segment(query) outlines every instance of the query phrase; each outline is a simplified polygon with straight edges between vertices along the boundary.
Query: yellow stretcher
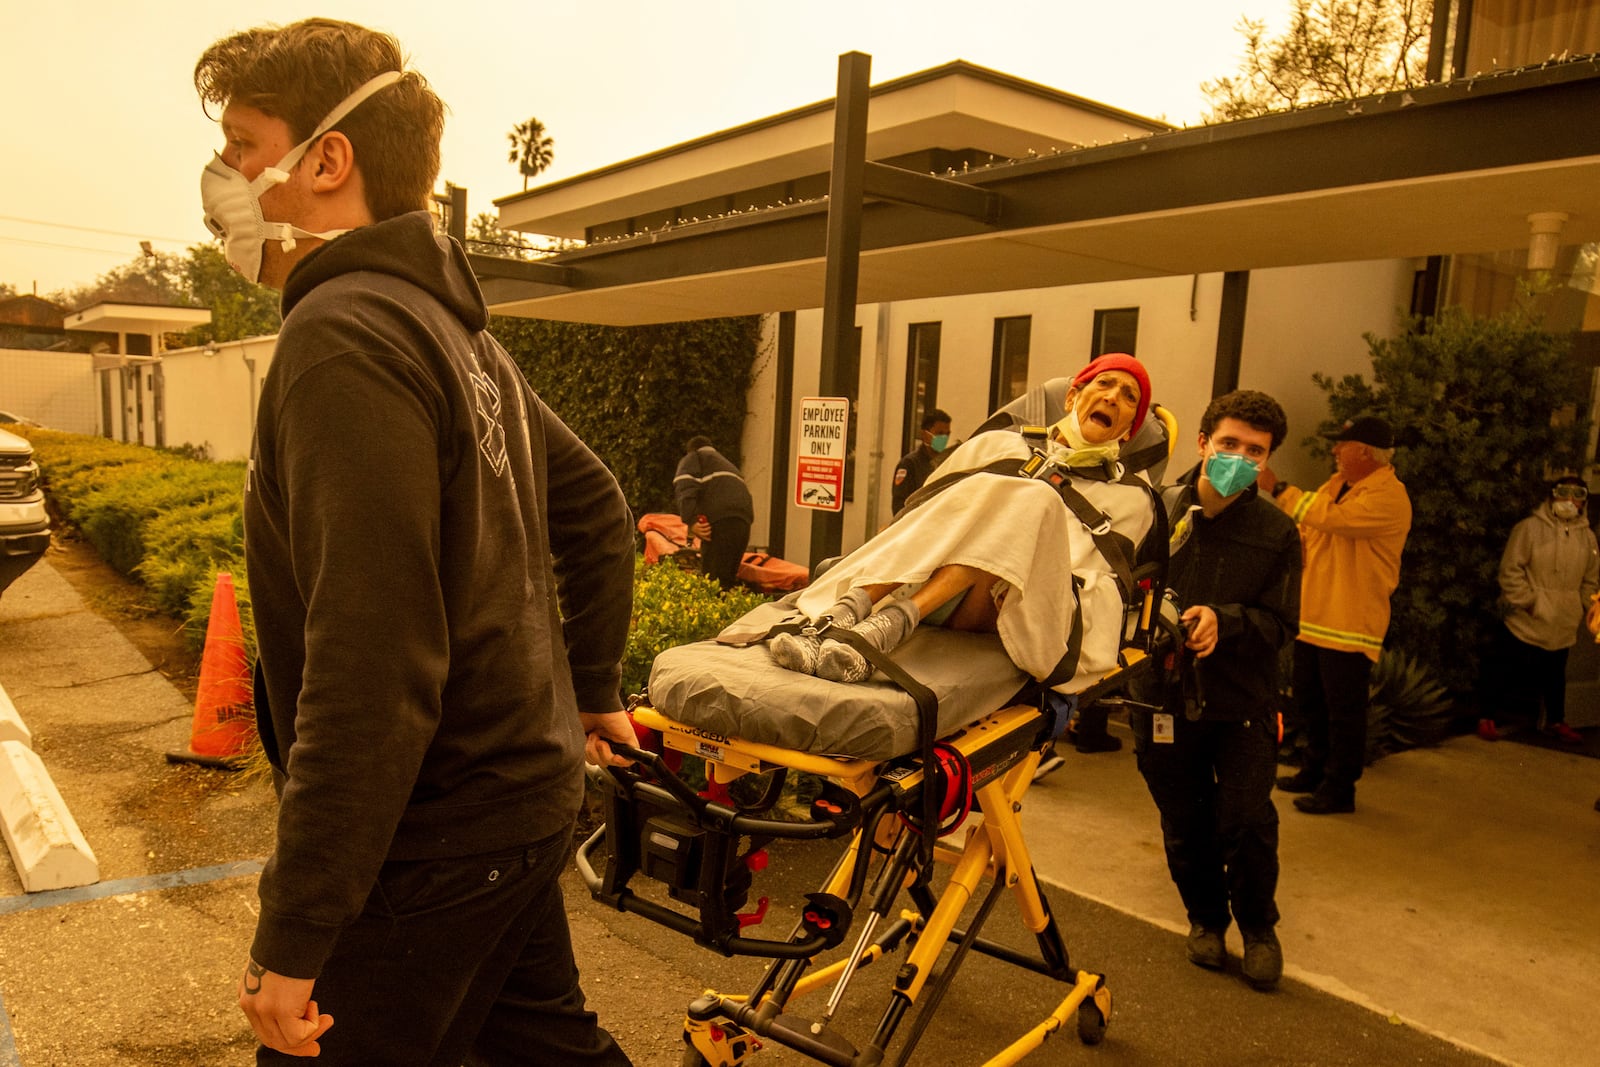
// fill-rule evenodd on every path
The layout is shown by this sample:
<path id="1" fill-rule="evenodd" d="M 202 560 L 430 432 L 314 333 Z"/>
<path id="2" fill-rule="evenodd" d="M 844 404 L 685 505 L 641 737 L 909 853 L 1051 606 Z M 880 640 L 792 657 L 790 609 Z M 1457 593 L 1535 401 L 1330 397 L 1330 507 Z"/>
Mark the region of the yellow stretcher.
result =
<path id="1" fill-rule="evenodd" d="M 989 1065 L 1015 1064 L 1071 1024 L 1087 1046 L 1101 1042 L 1111 1015 L 1111 995 L 1101 974 L 1074 967 L 1032 864 L 1020 819 L 1023 801 L 1068 712 L 1051 690 L 995 674 L 978 660 L 937 644 L 936 658 L 956 657 L 961 683 L 941 697 L 847 632 L 835 636 L 854 645 L 914 701 L 911 753 L 879 758 L 838 757 L 740 738 L 680 720 L 721 703 L 723 720 L 761 731 L 745 710 L 755 695 L 789 715 L 813 696 L 788 688 L 813 680 L 785 671 L 771 686 L 761 679 L 738 700 L 707 688 L 684 695 L 678 720 L 639 699 L 630 710 L 636 723 L 661 734 L 664 752 L 700 756 L 712 781 L 726 785 L 750 774 L 766 777 L 763 795 L 745 804 L 707 799 L 671 770 L 662 754 L 623 749 L 638 765 L 594 774 L 604 784 L 605 822 L 578 850 L 577 863 L 596 901 L 668 927 L 721 954 L 771 960 L 755 987 L 740 996 L 707 991 L 688 1006 L 684 1027 L 684 1067 L 735 1067 L 771 1041 L 838 1067 L 907 1063 L 969 953 L 977 952 L 1064 985 L 1060 1004 L 987 1061 Z M 1132 572 L 1118 668 L 1074 694 L 1081 715 L 1130 704 L 1129 689 L 1146 676 L 1168 671 L 1182 639 L 1175 613 L 1165 595 L 1163 559 Z M 763 912 L 743 913 L 770 843 L 838 839 L 843 850 L 821 886 L 806 895 L 787 937 L 746 936 Z M 867 968 L 888 978 L 887 1004 L 871 1034 L 847 1036 L 837 1020 L 846 995 Z M 1034 955 L 982 937 L 983 926 L 1007 890 L 1037 945 Z M 802 822 L 779 819 L 774 811 L 788 772 L 821 778 L 822 787 Z M 1171 414 L 1156 406 L 1143 461 L 1165 462 L 1177 433 Z M 713 687 L 725 685 L 725 662 L 708 652 Z M 1156 545 L 1167 545 L 1164 511 L 1157 506 Z M 636 877 L 656 885 L 648 897 L 629 887 Z M 936 889 L 933 870 L 942 862 L 952 869 Z M 1061 400 L 1042 397 L 1039 410 L 1060 410 Z M 972 635 L 922 634 L 931 643 Z M 898 968 L 883 966 L 889 956 L 904 953 Z M 998 688 L 971 684 L 981 676 Z"/>
<path id="2" fill-rule="evenodd" d="M 686 1067 L 729 1067 L 746 1062 L 768 1040 L 840 1067 L 907 1062 L 968 953 L 975 951 L 1064 984 L 1067 990 L 1056 1008 L 986 1063 L 1015 1064 L 1070 1024 L 1088 1046 L 1101 1041 L 1111 1014 L 1111 995 L 1101 974 L 1074 967 L 1033 867 L 1020 820 L 1023 799 L 1059 730 L 1053 702 L 1039 690 L 973 721 L 913 755 L 879 761 L 822 756 L 716 734 L 673 720 L 642 701 L 631 709 L 635 722 L 661 733 L 665 749 L 703 758 L 710 778 L 727 783 L 749 774 L 771 775 L 764 796 L 745 806 L 707 800 L 670 770 L 660 754 L 631 750 L 640 767 L 596 774 L 605 784 L 605 823 L 579 849 L 578 864 L 595 900 L 671 928 L 723 954 L 771 959 L 756 987 L 741 996 L 707 992 L 688 1006 L 684 1034 Z M 769 843 L 825 837 L 846 842 L 833 870 L 817 890 L 806 895 L 795 928 L 784 938 L 745 936 L 752 916 L 741 916 Z M 1079 707 L 1126 704 L 1128 685 L 1155 665 L 1173 630 L 1152 617 L 1163 591 L 1150 582 L 1122 652 L 1122 668 L 1078 695 Z M 855 1040 L 841 1033 L 834 1016 L 860 972 L 870 966 L 889 975 L 888 1002 L 873 1034 Z M 982 938 L 983 924 L 1007 889 L 1038 947 L 1034 956 Z M 772 811 L 788 771 L 817 775 L 824 783 L 804 822 L 783 821 Z M 952 847 L 939 837 L 970 808 L 974 814 Z M 635 876 L 660 884 L 666 892 L 647 899 L 629 887 Z M 950 875 L 935 892 L 934 863 L 950 864 Z M 849 952 L 824 966 L 816 958 L 844 944 Z M 825 1000 L 803 1017 L 793 1009 L 824 994 Z M 893 970 L 880 963 L 900 951 L 905 960 Z M 602 872 L 594 864 L 602 845 L 607 853 Z M 901 1023 L 915 1011 L 908 1034 L 899 1034 Z"/>

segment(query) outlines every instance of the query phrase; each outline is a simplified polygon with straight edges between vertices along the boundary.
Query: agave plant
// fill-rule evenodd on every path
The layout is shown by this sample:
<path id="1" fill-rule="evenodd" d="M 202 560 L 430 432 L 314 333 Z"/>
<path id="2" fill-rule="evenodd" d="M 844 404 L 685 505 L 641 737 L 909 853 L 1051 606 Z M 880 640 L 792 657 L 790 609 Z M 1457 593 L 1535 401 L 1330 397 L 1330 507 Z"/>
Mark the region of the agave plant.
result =
<path id="1" fill-rule="evenodd" d="M 1448 735 L 1455 712 L 1454 703 L 1448 691 L 1428 669 L 1407 653 L 1387 648 L 1374 666 L 1369 687 L 1368 725 L 1366 759 L 1369 764 L 1389 753 L 1437 744 Z"/>
<path id="2" fill-rule="evenodd" d="M 1369 765 L 1389 753 L 1437 744 L 1448 736 L 1456 713 L 1452 697 L 1442 683 L 1422 663 L 1401 650 L 1386 648 L 1373 668 L 1369 684 L 1368 726 L 1365 759 Z M 1292 723 L 1293 715 L 1286 715 L 1284 740 L 1280 750 L 1280 761 L 1299 765 L 1307 741 L 1303 724 Z M 1286 655 L 1282 677 L 1285 681 L 1282 697 L 1287 708 L 1293 707 L 1289 659 Z"/>

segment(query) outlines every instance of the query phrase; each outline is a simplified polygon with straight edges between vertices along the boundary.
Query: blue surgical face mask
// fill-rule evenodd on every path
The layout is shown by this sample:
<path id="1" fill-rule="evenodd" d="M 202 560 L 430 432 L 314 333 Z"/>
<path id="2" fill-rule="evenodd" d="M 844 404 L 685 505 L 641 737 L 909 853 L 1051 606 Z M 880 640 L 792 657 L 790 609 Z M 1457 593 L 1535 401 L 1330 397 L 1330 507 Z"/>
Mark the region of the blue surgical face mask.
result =
<path id="1" fill-rule="evenodd" d="M 949 442 L 949 433 L 932 435 L 929 444 L 930 449 L 937 453 L 941 453 L 947 449 Z"/>
<path id="2" fill-rule="evenodd" d="M 1240 454 L 1215 452 L 1205 461 L 1205 474 L 1215 490 L 1223 497 L 1230 497 L 1246 488 L 1255 481 L 1260 469 L 1258 463 Z"/>

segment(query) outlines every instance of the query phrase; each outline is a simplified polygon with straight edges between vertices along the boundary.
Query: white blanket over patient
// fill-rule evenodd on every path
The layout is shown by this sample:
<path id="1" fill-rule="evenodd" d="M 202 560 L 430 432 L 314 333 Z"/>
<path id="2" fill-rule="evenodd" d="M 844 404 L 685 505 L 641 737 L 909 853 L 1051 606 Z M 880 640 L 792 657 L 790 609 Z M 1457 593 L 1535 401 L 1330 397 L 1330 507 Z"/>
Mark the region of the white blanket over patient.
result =
<path id="1" fill-rule="evenodd" d="M 1084 625 L 1077 672 L 1057 689 L 1077 693 L 1116 670 L 1126 614 L 1112 570 L 1084 526 L 1049 484 L 1007 474 L 975 473 L 907 513 L 888 530 L 842 560 L 802 592 L 759 607 L 726 629 L 721 637 L 744 646 L 707 641 L 665 650 L 654 662 L 648 691 L 653 704 L 670 717 L 704 731 L 810 752 L 883 759 L 916 749 L 919 713 L 911 697 L 879 673 L 860 684 L 843 684 L 785 670 L 773 661 L 763 637 L 773 625 L 821 616 L 850 588 L 875 583 L 921 583 L 941 564 L 966 564 L 993 573 L 1010 585 L 998 615 L 999 638 L 923 625 L 891 657 L 935 695 L 941 736 L 1003 706 L 1027 680 L 1048 678 L 1063 657 L 1080 603 Z M 1142 542 L 1153 524 L 1152 495 L 1142 486 L 1080 478 L 1073 484 L 1135 546 Z M 969 441 L 938 469 L 934 482 L 1005 459 L 1025 460 L 1030 450 L 1019 434 L 992 431 Z M 1074 574 L 1082 586 L 1074 597 Z"/>
<path id="2" fill-rule="evenodd" d="M 884 583 L 919 585 L 943 564 L 965 564 L 995 575 L 1009 584 L 998 615 L 999 636 L 1011 660 L 1037 680 L 1048 677 L 1066 653 L 1075 615 L 1081 608 L 1084 626 L 1078 673 L 1093 679 L 1115 668 L 1123 631 L 1124 607 L 1112 569 L 1100 553 L 1092 536 L 1049 484 L 1005 474 L 975 473 L 907 512 L 891 526 L 828 570 L 800 595 L 798 607 L 811 618 L 826 613 L 849 588 Z M 1134 547 L 1143 542 L 1153 523 L 1152 496 L 1145 487 L 1076 477 L 1072 483 Z M 928 485 L 1005 459 L 1025 460 L 1031 451 L 1021 435 L 1005 432 L 982 433 L 959 448 L 935 472 Z M 1074 597 L 1074 575 L 1083 585 Z"/>

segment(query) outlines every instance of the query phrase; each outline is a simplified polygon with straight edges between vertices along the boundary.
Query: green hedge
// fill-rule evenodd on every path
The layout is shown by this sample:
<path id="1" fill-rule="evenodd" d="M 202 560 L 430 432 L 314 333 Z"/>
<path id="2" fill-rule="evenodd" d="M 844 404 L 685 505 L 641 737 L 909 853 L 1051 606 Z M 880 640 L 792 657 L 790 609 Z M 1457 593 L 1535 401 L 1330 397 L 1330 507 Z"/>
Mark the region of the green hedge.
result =
<path id="1" fill-rule="evenodd" d="M 185 633 L 194 649 L 201 648 L 218 571 L 231 571 L 238 591 L 247 642 L 253 650 L 253 628 L 248 609 L 248 586 L 244 571 L 241 506 L 246 464 L 242 461 L 219 463 L 97 437 L 30 428 L 27 433 L 42 471 L 46 492 L 57 513 L 78 528 L 106 563 L 147 588 L 152 608 L 186 621 Z"/>
<path id="2" fill-rule="evenodd" d="M 767 599 L 760 594 L 736 589 L 723 594 L 717 582 L 699 573 L 688 572 L 667 561 L 647 567 L 640 556 L 636 563 L 633 621 L 623 662 L 622 691 L 625 697 L 644 691 L 655 656 L 665 649 L 707 638 Z"/>
<path id="3" fill-rule="evenodd" d="M 541 397 L 614 472 L 635 515 L 673 509 L 672 480 L 688 439 L 697 434 L 707 435 L 730 461 L 741 466 L 740 445 L 746 413 L 746 398 L 760 347 L 760 319 L 753 316 L 634 327 L 614 327 L 496 316 L 490 327 Z"/>
<path id="4" fill-rule="evenodd" d="M 218 571 L 233 574 L 248 650 L 254 655 L 254 629 L 249 603 L 249 582 L 244 568 L 241 506 L 245 463 L 216 463 L 95 437 L 29 429 L 29 437 L 44 475 L 45 489 L 58 513 L 78 527 L 107 563 L 145 586 L 156 609 L 186 621 L 185 631 L 194 649 L 202 646 Z M 623 694 L 641 692 L 656 654 L 668 647 L 706 638 L 766 598 L 740 590 L 723 595 L 715 581 L 668 564 L 645 568 L 641 556 L 636 564 L 634 615 L 624 663 Z"/>

